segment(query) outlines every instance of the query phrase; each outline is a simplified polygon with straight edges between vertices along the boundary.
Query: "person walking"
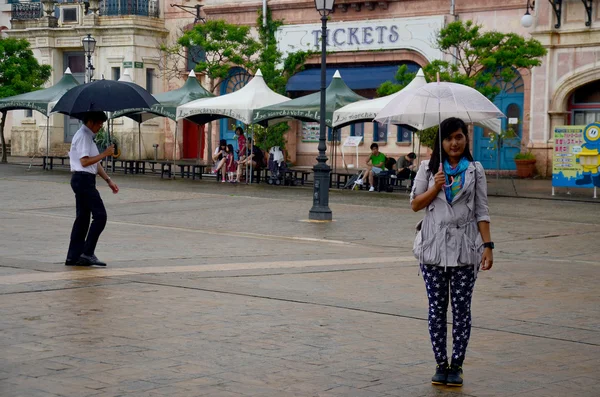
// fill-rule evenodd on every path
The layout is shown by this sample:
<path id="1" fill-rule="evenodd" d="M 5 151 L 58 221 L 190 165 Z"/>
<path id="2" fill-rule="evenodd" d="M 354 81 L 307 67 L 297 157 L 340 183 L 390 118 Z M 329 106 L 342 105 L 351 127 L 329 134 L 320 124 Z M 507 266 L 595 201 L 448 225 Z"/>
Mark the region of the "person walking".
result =
<path id="1" fill-rule="evenodd" d="M 462 368 L 471 331 L 471 301 L 478 270 L 490 270 L 493 264 L 493 244 L 491 237 L 485 171 L 480 163 L 474 161 L 469 149 L 467 125 L 461 120 L 453 117 L 442 122 L 431 159 L 422 162 L 415 178 L 410 200 L 412 209 L 416 212 L 426 208 L 424 219 L 417 226 L 417 234 L 413 247 L 414 256 L 419 260 L 429 302 L 428 320 L 430 337 L 437 366 L 431 383 L 452 386 L 463 386 Z M 453 319 L 452 335 L 453 343 L 451 360 L 449 364 L 446 346 L 448 303 L 451 303 Z M 440 154 L 440 134 L 443 147 Z"/>
<path id="2" fill-rule="evenodd" d="M 120 190 L 107 174 L 100 163 L 103 158 L 114 154 L 114 145 L 109 146 L 101 155 L 94 141 L 94 136 L 102 127 L 107 118 L 104 112 L 89 112 L 84 115 L 83 124 L 73 137 L 69 154 L 71 174 L 71 188 L 75 194 L 76 206 L 76 217 L 72 229 L 67 257 L 64 265 L 71 266 L 106 266 L 106 264 L 98 259 L 95 254 L 96 245 L 101 234 L 105 227 L 107 220 L 107 214 L 102 200 L 96 186 L 96 175 L 100 175 L 108 184 L 115 195 Z M 90 226 L 90 217 L 94 218 Z"/>

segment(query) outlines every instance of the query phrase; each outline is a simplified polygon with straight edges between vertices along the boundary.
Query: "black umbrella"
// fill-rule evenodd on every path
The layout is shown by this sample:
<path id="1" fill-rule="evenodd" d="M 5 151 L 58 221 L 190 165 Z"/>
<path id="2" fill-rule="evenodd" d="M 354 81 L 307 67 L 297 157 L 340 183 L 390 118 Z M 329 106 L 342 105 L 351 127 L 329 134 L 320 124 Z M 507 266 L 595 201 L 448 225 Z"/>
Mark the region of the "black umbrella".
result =
<path id="1" fill-rule="evenodd" d="M 78 86 L 68 91 L 57 103 L 53 111 L 77 118 L 81 118 L 86 112 L 95 111 L 99 111 L 112 112 L 126 109 L 137 108 L 149 108 L 158 102 L 149 92 L 137 85 L 132 83 L 109 80 L 98 80 L 93 82 Z"/>

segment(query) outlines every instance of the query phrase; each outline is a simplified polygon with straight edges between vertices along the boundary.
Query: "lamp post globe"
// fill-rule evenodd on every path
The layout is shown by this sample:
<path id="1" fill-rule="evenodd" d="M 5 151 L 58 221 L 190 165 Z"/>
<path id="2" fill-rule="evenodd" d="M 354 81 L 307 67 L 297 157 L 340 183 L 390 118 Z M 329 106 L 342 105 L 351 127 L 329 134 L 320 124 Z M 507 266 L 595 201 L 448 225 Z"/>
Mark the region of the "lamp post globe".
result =
<path id="1" fill-rule="evenodd" d="M 329 197 L 330 175 L 331 170 L 327 162 L 326 127 L 326 56 L 327 34 L 327 24 L 328 16 L 333 10 L 335 0 L 315 0 L 315 7 L 321 16 L 322 27 L 321 34 L 321 70 L 320 93 L 320 110 L 319 114 L 320 124 L 317 164 L 313 167 L 314 177 L 313 205 L 309 212 L 309 220 L 318 221 L 332 221 L 332 213 L 329 207 Z"/>
<path id="2" fill-rule="evenodd" d="M 529 28 L 533 25 L 534 21 L 534 19 L 532 15 L 528 12 L 522 17 L 521 21 L 521 25 L 525 28 Z"/>
<path id="3" fill-rule="evenodd" d="M 89 34 L 81 40 L 84 48 L 84 53 L 85 51 L 86 55 L 90 55 L 94 53 L 96 44 L 96 40 L 90 35 L 92 34 Z"/>
<path id="4" fill-rule="evenodd" d="M 333 11 L 334 5 L 335 0 L 315 0 L 315 7 L 320 14 L 323 15 L 327 15 Z"/>
<path id="5" fill-rule="evenodd" d="M 87 79 L 87 83 L 91 82 L 93 75 L 94 68 L 91 62 L 91 57 L 95 50 L 96 45 L 96 41 L 90 34 L 86 34 L 88 35 L 82 39 L 83 48 L 85 53 L 87 57 L 87 68 L 86 66 L 87 71 L 86 75 Z"/>

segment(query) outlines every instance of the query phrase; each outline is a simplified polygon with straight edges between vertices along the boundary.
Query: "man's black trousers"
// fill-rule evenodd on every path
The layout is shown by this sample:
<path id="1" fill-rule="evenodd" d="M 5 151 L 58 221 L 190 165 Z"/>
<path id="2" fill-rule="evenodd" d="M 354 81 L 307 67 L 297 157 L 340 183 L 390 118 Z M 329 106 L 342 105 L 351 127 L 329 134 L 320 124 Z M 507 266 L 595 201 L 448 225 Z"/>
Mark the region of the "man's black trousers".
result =
<path id="1" fill-rule="evenodd" d="M 76 261 L 82 253 L 89 256 L 93 255 L 100 235 L 105 227 L 107 219 L 107 214 L 102 200 L 96 186 L 96 175 L 84 172 L 76 172 L 72 174 L 71 185 L 72 189 L 75 194 L 76 204 L 76 218 L 72 230 L 67 260 Z M 90 227 L 90 221 L 91 217 L 93 220 Z"/>

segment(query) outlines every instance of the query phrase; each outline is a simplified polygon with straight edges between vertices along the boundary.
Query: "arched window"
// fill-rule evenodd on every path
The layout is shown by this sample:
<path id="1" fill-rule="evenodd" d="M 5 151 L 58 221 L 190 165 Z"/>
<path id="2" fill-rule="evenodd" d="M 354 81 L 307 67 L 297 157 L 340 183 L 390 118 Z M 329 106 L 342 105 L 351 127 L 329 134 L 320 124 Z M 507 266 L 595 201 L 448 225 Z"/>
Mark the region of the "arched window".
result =
<path id="1" fill-rule="evenodd" d="M 500 88 L 500 94 L 520 94 L 524 93 L 524 82 L 522 77 L 518 70 L 514 69 L 515 77 L 510 81 L 506 81 L 500 77 L 498 73 L 496 75 L 491 84 L 492 86 Z"/>
<path id="2" fill-rule="evenodd" d="M 246 85 L 250 81 L 252 76 L 245 70 L 240 67 L 235 67 L 230 70 L 227 78 L 222 82 L 220 91 L 221 95 L 237 91 Z"/>
<path id="3" fill-rule="evenodd" d="M 569 100 L 570 124 L 573 125 L 586 125 L 595 122 L 600 121 L 600 80 L 597 80 L 579 87 L 574 91 Z"/>
<path id="4" fill-rule="evenodd" d="M 235 67 L 229 70 L 228 76 L 220 85 L 219 92 L 220 90 L 220 95 L 223 95 L 237 91 L 243 87 L 251 80 L 252 76 L 244 69 L 240 67 Z M 229 141 L 228 143 L 232 143 L 234 139 L 234 133 L 236 126 L 243 124 L 235 119 L 226 118 L 221 120 L 220 137 Z"/>

